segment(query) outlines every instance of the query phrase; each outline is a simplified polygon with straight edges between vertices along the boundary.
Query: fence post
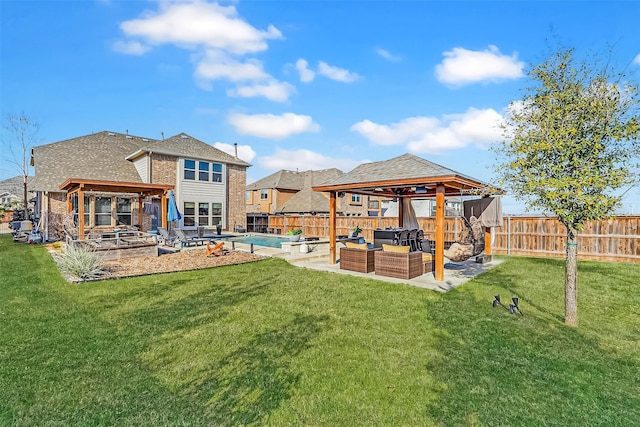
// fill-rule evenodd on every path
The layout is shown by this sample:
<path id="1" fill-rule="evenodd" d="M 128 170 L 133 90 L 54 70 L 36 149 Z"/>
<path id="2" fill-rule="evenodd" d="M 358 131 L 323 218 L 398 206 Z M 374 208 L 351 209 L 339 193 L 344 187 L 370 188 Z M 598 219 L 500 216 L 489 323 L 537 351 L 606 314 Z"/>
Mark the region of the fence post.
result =
<path id="1" fill-rule="evenodd" d="M 511 216 L 507 216 L 507 255 L 510 255 L 511 253 Z"/>

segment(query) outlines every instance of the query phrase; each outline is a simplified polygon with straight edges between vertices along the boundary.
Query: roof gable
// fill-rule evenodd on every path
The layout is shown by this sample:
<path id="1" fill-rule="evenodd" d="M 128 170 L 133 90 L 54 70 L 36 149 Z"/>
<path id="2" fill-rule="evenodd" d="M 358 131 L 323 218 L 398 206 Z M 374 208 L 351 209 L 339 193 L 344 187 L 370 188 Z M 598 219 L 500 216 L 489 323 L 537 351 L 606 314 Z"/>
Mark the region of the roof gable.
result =
<path id="1" fill-rule="evenodd" d="M 218 162 L 238 165 L 248 167 L 250 164 L 210 145 L 184 133 L 182 133 L 166 139 L 154 142 L 153 144 L 148 144 L 140 148 L 139 152 L 152 152 L 170 155 Z"/>

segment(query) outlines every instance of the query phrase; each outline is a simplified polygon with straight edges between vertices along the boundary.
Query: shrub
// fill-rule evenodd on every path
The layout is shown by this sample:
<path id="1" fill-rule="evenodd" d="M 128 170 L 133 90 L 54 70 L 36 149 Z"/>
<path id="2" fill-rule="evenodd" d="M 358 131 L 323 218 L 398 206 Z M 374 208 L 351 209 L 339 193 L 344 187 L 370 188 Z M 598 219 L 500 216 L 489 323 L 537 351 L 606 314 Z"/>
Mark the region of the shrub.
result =
<path id="1" fill-rule="evenodd" d="M 67 245 L 65 252 L 58 258 L 58 263 L 60 271 L 73 277 L 80 279 L 86 279 L 98 276 L 104 272 L 104 270 L 101 264 L 102 258 L 96 251 L 85 246 Z"/>
<path id="2" fill-rule="evenodd" d="M 292 229 L 287 232 L 286 235 L 301 235 L 303 232 L 303 230 L 299 228 L 295 228 L 297 229 Z"/>

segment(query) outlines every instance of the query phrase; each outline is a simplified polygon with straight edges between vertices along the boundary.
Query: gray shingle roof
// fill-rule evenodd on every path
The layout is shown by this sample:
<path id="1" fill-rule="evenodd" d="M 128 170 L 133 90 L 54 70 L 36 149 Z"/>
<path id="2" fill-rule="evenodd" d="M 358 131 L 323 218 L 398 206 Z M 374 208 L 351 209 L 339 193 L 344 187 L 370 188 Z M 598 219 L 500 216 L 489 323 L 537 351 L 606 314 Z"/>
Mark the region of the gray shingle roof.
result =
<path id="1" fill-rule="evenodd" d="M 32 188 L 37 191 L 46 191 L 59 192 L 59 186 L 67 179 L 72 177 L 78 178 L 115 181 L 142 182 L 132 162 L 125 160 L 127 156 L 153 140 L 134 136 L 111 132 L 101 132 L 36 147 L 33 148 L 33 158 L 36 175 Z"/>
<path id="2" fill-rule="evenodd" d="M 272 189 L 283 189 L 300 190 L 306 187 L 310 187 L 314 185 L 318 185 L 341 176 L 343 172 L 335 168 L 321 170 L 311 170 L 299 172 L 295 171 L 283 170 L 278 171 L 266 177 L 247 185 L 247 190 Z"/>
<path id="3" fill-rule="evenodd" d="M 280 213 L 304 213 L 315 212 L 324 213 L 329 212 L 329 198 L 323 193 L 319 192 L 315 192 L 310 188 L 305 188 L 298 192 L 285 202 L 278 211 Z"/>
<path id="4" fill-rule="evenodd" d="M 23 191 L 23 176 L 20 175 L 0 181 L 0 194 L 8 193 L 12 194 L 16 196 L 22 197 Z M 27 179 L 28 189 L 31 190 L 33 180 L 34 176 L 28 176 Z"/>
<path id="5" fill-rule="evenodd" d="M 67 178 L 75 178 L 110 181 L 142 182 L 133 162 L 126 160 L 136 153 L 144 154 L 151 151 L 164 154 L 235 164 L 249 167 L 249 164 L 209 145 L 185 134 L 180 134 L 164 140 L 158 140 L 104 131 L 97 133 L 35 147 L 33 149 L 33 158 L 36 174 L 32 188 L 37 191 L 60 191 L 59 187 Z"/>
<path id="6" fill-rule="evenodd" d="M 361 183 L 385 181 L 420 178 L 425 177 L 435 177 L 456 175 L 474 180 L 475 179 L 437 164 L 408 153 L 397 157 L 384 161 L 361 164 L 349 172 L 331 181 L 326 183 L 326 185 L 337 185 Z"/>
<path id="7" fill-rule="evenodd" d="M 242 160 L 220 150 L 208 144 L 190 136 L 184 133 L 182 133 L 163 140 L 155 141 L 140 148 L 141 152 L 152 152 L 182 157 L 206 160 L 249 167 L 250 164 Z"/>

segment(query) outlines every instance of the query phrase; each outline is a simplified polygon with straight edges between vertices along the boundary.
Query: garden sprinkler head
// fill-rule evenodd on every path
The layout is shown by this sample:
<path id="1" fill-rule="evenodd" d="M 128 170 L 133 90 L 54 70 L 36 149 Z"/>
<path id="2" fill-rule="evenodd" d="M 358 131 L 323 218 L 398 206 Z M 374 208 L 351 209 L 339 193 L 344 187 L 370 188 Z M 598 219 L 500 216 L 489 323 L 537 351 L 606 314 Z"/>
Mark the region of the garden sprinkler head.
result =
<path id="1" fill-rule="evenodd" d="M 500 296 L 501 295 L 497 294 L 494 296 L 493 307 L 496 307 L 498 305 L 502 305 L 500 300 Z"/>
<path id="2" fill-rule="evenodd" d="M 524 315 L 523 314 L 520 309 L 518 303 L 519 303 L 519 299 L 518 297 L 514 297 L 512 298 L 513 304 L 509 306 L 512 307 L 513 307 L 513 311 L 510 310 L 512 314 L 514 314 L 516 310 L 522 315 Z"/>

